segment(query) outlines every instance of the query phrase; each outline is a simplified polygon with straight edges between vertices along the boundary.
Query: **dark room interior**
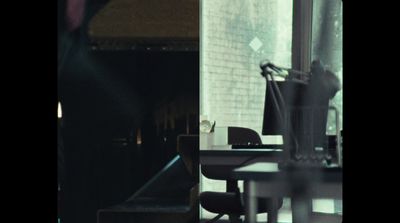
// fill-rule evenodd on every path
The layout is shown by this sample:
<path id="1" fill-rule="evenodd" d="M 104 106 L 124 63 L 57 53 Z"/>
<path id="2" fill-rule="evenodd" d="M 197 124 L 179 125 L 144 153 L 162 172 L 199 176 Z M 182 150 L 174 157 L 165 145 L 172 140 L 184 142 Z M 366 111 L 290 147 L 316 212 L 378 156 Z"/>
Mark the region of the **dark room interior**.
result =
<path id="1" fill-rule="evenodd" d="M 199 74 L 199 59 L 196 41 L 171 37 L 165 38 L 146 36 L 139 40 L 126 38 L 122 41 L 117 37 L 108 37 L 96 38 L 96 34 L 107 28 L 100 27 L 89 34 L 90 23 L 95 15 L 108 6 L 108 1 L 98 0 L 89 0 L 86 5 L 81 27 L 69 32 L 63 18 L 67 1 L 59 1 L 59 62 L 58 95 L 62 110 L 62 118 L 59 118 L 59 135 L 62 141 L 60 156 L 63 165 L 59 167 L 59 221 L 64 222 L 97 222 L 97 211 L 122 203 L 143 186 L 177 155 L 177 136 L 198 134 Z M 197 179 L 188 177 L 188 181 L 195 185 Z M 100 14 L 97 23 L 104 25 Z M 188 196 L 191 188 L 186 188 Z M 172 188 L 174 181 L 169 183 Z M 92 26 L 96 27 L 96 22 Z"/>

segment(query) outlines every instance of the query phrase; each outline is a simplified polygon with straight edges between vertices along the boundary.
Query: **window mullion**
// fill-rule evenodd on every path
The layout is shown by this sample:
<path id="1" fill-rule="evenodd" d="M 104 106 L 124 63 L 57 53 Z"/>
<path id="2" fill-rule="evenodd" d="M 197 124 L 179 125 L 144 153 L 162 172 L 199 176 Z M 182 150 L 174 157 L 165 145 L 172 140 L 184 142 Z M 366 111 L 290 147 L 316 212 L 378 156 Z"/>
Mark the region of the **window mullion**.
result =
<path id="1" fill-rule="evenodd" d="M 312 12 L 313 0 L 293 0 L 293 21 L 292 44 L 292 68 L 306 72 L 310 71 L 311 57 L 312 31 Z"/>

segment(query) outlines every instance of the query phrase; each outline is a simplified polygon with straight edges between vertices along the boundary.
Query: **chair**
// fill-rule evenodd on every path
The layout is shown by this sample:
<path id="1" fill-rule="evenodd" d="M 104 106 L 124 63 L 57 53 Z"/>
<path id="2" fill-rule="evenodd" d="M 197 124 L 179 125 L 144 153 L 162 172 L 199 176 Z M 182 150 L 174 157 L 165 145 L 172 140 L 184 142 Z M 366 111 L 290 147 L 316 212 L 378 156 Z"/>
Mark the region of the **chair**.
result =
<path id="1" fill-rule="evenodd" d="M 209 165 L 202 165 L 202 174 L 208 178 L 216 180 L 226 180 L 226 192 L 202 192 L 200 195 L 200 203 L 203 208 L 210 212 L 219 214 L 215 217 L 207 222 L 210 223 L 215 222 L 225 214 L 229 216 L 229 221 L 232 223 L 241 222 L 240 216 L 244 214 L 244 209 L 242 195 L 239 190 L 237 181 L 229 177 L 232 170 L 238 167 L 238 165 L 220 166 L 217 167 Z M 235 145 L 247 145 L 252 144 L 256 145 L 263 144 L 258 134 L 253 130 L 247 128 L 237 127 L 228 127 L 228 144 Z M 268 213 L 268 223 L 276 223 L 278 210 L 282 205 L 283 199 L 274 200 L 272 199 L 259 199 L 258 213 Z"/>

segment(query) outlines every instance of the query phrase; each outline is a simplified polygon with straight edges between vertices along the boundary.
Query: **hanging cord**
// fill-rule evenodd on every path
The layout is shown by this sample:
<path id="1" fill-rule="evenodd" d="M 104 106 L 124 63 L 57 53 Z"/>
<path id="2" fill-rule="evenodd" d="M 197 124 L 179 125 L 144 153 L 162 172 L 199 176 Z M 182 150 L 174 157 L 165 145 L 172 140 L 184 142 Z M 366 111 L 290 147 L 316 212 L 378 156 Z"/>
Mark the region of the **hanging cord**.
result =
<path id="1" fill-rule="evenodd" d="M 273 88 L 271 91 L 272 92 L 275 90 L 277 93 L 279 101 L 283 111 L 283 115 L 278 108 L 279 116 L 282 122 L 280 123 L 286 123 L 285 120 L 287 120 L 287 113 L 284 99 L 276 82 L 272 74 L 271 73 L 267 74 L 270 76 L 271 80 L 271 84 Z M 288 128 L 286 127 L 287 125 L 284 126 L 284 136 L 286 138 L 285 136 L 288 135 L 288 137 L 292 139 L 295 145 L 295 149 L 296 155 L 299 151 L 299 148 L 298 141 L 294 133 L 293 127 L 291 121 L 288 126 Z M 270 93 L 273 98 L 275 105 L 277 108 L 279 107 L 274 93 Z M 268 84 L 268 79 L 267 82 Z"/>
<path id="2" fill-rule="evenodd" d="M 284 116 L 283 118 L 282 113 L 279 105 L 276 98 L 274 90 L 271 83 L 270 84 L 268 80 L 266 76 L 267 85 L 267 89 L 270 93 L 273 100 L 274 105 L 277 110 L 281 123 L 284 123 Z"/>

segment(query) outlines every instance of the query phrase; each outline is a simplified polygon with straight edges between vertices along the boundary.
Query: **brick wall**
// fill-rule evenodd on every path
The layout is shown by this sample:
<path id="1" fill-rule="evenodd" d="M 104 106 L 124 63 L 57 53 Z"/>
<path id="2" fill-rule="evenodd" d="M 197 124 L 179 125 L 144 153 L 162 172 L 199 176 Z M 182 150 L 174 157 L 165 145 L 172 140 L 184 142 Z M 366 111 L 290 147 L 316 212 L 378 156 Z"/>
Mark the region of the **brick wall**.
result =
<path id="1" fill-rule="evenodd" d="M 292 0 L 202 0 L 201 4 L 200 31 L 200 109 L 201 115 L 205 115 L 209 120 L 216 121 L 217 126 L 236 126 L 247 127 L 255 130 L 261 135 L 266 82 L 260 74 L 259 62 L 263 59 L 268 59 L 279 65 L 290 67 L 291 63 L 292 11 Z M 225 184 L 221 181 L 216 181 L 201 177 L 201 191 L 225 191 Z M 201 218 L 211 218 L 216 215 L 201 209 Z M 270 142 L 267 137 L 263 137 L 264 144 Z"/>
<path id="2" fill-rule="evenodd" d="M 201 63 L 200 67 L 201 77 L 201 114 L 207 116 L 209 120 L 215 120 L 218 126 L 239 126 L 252 128 L 261 134 L 265 89 L 265 81 L 260 74 L 259 61 L 267 58 L 277 64 L 289 67 L 291 62 L 292 6 L 291 0 L 217 0 L 203 0 L 201 7 Z"/>

